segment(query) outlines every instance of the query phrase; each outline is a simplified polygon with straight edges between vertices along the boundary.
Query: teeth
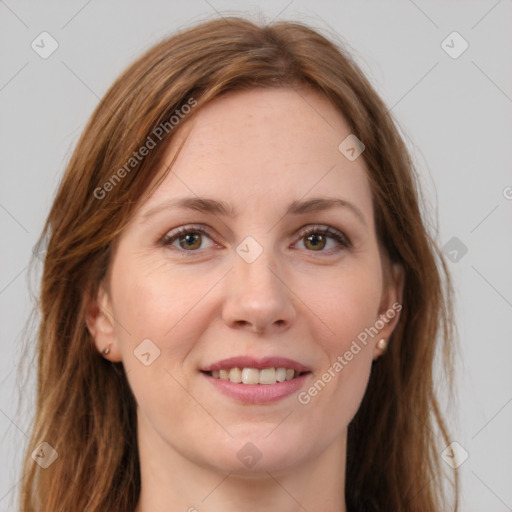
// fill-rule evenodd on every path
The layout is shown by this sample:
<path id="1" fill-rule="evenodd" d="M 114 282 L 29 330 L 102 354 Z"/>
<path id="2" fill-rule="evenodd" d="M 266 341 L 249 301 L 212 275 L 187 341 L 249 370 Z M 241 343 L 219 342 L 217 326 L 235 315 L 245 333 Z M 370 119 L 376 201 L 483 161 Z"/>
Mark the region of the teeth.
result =
<path id="1" fill-rule="evenodd" d="M 284 368 L 277 368 L 276 371 L 276 378 L 277 382 L 282 382 L 286 380 L 287 372 L 288 371 Z"/>
<path id="2" fill-rule="evenodd" d="M 257 384 L 259 383 L 259 379 L 260 371 L 256 369 L 252 368 L 243 368 L 242 373 L 242 382 L 245 384 Z"/>
<path id="3" fill-rule="evenodd" d="M 231 382 L 238 383 L 242 382 L 242 371 L 238 368 L 232 368 L 229 372 L 229 379 Z"/>
<path id="4" fill-rule="evenodd" d="M 276 372 L 275 368 L 267 368 L 269 369 L 264 369 L 260 370 L 259 375 L 259 383 L 262 384 L 275 384 L 277 381 L 276 376 Z"/>
<path id="5" fill-rule="evenodd" d="M 289 380 L 299 376 L 299 372 L 295 372 L 294 370 L 281 367 L 279 368 L 266 368 L 261 370 L 253 368 L 236 368 L 218 370 L 212 371 L 210 376 L 223 380 L 228 380 L 234 383 L 240 383 L 252 385 L 259 384 L 266 385 L 270 385 Z"/>

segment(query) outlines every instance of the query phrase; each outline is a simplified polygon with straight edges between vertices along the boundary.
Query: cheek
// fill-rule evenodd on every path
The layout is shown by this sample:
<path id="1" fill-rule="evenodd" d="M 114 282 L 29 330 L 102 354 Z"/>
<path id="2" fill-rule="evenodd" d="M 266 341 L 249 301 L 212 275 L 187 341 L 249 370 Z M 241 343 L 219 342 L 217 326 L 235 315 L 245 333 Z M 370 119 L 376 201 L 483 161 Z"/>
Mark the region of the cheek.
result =
<path id="1" fill-rule="evenodd" d="M 382 294 L 382 277 L 379 260 L 375 258 L 370 258 L 362 264 L 350 266 L 330 277 L 328 286 L 320 297 L 318 306 L 331 330 L 328 346 L 329 353 L 336 356 L 348 349 L 352 341 L 368 328 L 373 326 L 378 317 L 378 313 Z"/>
<path id="2" fill-rule="evenodd" d="M 111 285 L 114 299 L 113 307 L 116 319 L 127 328 L 117 330 L 122 342 L 136 346 L 143 338 L 150 338 L 163 348 L 169 339 L 174 339 L 173 348 L 179 349 L 183 332 L 193 332 L 193 320 L 197 312 L 197 306 L 215 283 L 214 276 L 204 276 L 200 279 L 188 272 L 180 271 L 163 262 L 144 262 L 138 263 L 136 258 L 117 262 L 113 269 Z M 127 338 L 127 330 L 130 334 Z"/>
<path id="3" fill-rule="evenodd" d="M 188 410 L 194 404 L 182 386 L 187 387 L 187 375 L 183 364 L 195 342 L 201 335 L 201 323 L 196 320 L 201 311 L 200 303 L 214 283 L 213 278 L 197 279 L 160 262 L 139 261 L 136 257 L 119 259 L 113 264 L 111 284 L 116 331 L 124 366 L 130 386 L 142 413 L 147 416 L 153 425 L 169 425 L 176 411 Z M 149 352 L 145 365 L 142 355 Z"/>
<path id="4" fill-rule="evenodd" d="M 373 357 L 373 328 L 377 319 L 382 289 L 382 277 L 378 260 L 357 267 L 352 267 L 351 272 L 341 273 L 331 280 L 328 288 L 317 305 L 318 311 L 322 311 L 322 318 L 329 327 L 328 333 L 321 342 L 326 358 L 321 370 L 316 374 L 312 385 L 303 396 L 301 403 L 310 402 L 318 413 L 328 411 L 330 415 L 322 420 L 332 425 L 334 430 L 341 425 L 347 425 L 356 413 L 364 394 L 370 374 Z"/>

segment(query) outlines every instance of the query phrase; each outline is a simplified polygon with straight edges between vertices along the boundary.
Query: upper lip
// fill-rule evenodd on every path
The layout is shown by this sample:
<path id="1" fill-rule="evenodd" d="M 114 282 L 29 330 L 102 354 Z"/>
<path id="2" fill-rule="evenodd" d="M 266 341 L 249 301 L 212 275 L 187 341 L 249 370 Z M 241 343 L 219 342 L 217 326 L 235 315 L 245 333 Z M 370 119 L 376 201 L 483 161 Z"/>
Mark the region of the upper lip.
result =
<path id="1" fill-rule="evenodd" d="M 306 366 L 292 359 L 281 357 L 270 357 L 256 358 L 248 356 L 239 356 L 221 360 L 201 368 L 201 371 L 207 372 L 216 371 L 223 369 L 240 368 L 253 368 L 257 369 L 274 368 L 283 368 L 292 369 L 298 372 L 306 372 L 311 371 Z"/>

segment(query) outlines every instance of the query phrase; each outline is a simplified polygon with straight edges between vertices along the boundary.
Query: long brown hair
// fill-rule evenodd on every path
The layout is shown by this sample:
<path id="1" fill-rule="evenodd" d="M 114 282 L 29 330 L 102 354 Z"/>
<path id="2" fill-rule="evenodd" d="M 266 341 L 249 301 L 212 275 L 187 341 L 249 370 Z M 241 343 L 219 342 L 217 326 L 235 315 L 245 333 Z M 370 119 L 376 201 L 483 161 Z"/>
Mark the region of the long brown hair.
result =
<path id="1" fill-rule="evenodd" d="M 113 245 L 156 178 L 166 149 L 176 129 L 168 120 L 194 101 L 194 110 L 178 124 L 182 125 L 207 102 L 231 91 L 259 87 L 310 87 L 327 97 L 366 147 L 363 155 L 371 182 L 378 238 L 391 261 L 401 263 L 406 277 L 401 316 L 386 353 L 373 363 L 370 381 L 359 411 L 349 426 L 345 498 L 349 511 L 438 512 L 446 509 L 440 452 L 450 442 L 434 387 L 433 368 L 438 353 L 451 390 L 452 383 L 453 333 L 450 296 L 451 288 L 444 261 L 422 220 L 416 174 L 413 164 L 390 113 L 358 66 L 343 48 L 301 23 L 280 22 L 262 26 L 240 18 L 226 18 L 200 24 L 158 43 L 137 60 L 113 84 L 95 110 L 72 155 L 51 208 L 42 236 L 47 242 L 39 303 L 37 400 L 31 438 L 27 448 L 20 504 L 23 511 L 132 512 L 137 503 L 141 487 L 136 428 L 136 405 L 121 363 L 111 363 L 100 356 L 85 325 L 85 310 L 109 267 Z M 57 460 L 44 470 L 30 455 L 44 440 L 59 454 Z M 156 127 L 167 125 L 144 158 L 130 160 L 154 132 Z M 455 505 L 457 509 L 458 479 L 454 471 Z"/>

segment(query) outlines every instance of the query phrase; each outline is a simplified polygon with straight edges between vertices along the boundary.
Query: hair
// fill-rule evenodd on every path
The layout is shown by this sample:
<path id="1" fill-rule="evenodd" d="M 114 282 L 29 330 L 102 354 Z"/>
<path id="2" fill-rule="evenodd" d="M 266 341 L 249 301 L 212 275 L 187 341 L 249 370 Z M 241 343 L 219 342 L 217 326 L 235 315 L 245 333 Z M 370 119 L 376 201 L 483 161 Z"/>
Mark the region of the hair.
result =
<path id="1" fill-rule="evenodd" d="M 437 512 L 447 509 L 440 449 L 450 442 L 434 383 L 435 362 L 439 356 L 449 391 L 453 386 L 454 329 L 451 302 L 452 287 L 443 257 L 422 220 L 417 172 L 390 112 L 346 49 L 299 22 L 257 24 L 242 18 L 232 17 L 209 21 L 184 30 L 156 44 L 129 66 L 108 90 L 96 108 L 74 150 L 61 181 L 40 239 L 47 243 L 38 304 L 37 397 L 20 494 L 22 511 L 32 512 L 81 510 L 85 512 L 132 511 L 138 502 L 141 484 L 136 425 L 136 403 L 121 363 L 111 363 L 100 355 L 84 322 L 87 308 L 108 272 L 114 244 L 131 219 L 142 198 L 158 184 L 164 154 L 175 132 L 168 120 L 194 101 L 194 111 L 180 120 L 179 128 L 207 103 L 229 92 L 260 88 L 312 88 L 330 101 L 364 145 L 364 158 L 372 193 L 378 239 L 389 261 L 400 264 L 405 272 L 401 315 L 385 353 L 374 362 L 367 389 L 359 409 L 348 428 L 346 483 L 344 492 L 348 510 L 352 512 Z M 58 459 L 45 470 L 33 461 L 31 452 L 44 440 L 58 452 Z M 166 126 L 155 146 L 142 158 L 130 159 L 154 134 L 157 126 Z M 450 481 L 454 490 L 454 511 L 458 504 L 458 476 L 455 470 Z"/>

